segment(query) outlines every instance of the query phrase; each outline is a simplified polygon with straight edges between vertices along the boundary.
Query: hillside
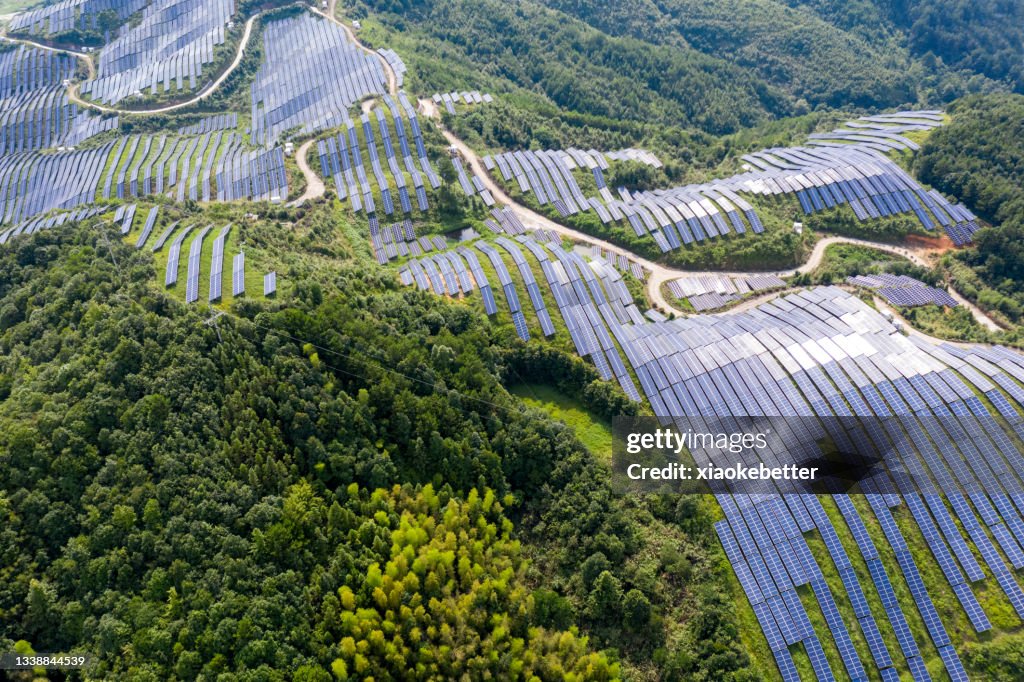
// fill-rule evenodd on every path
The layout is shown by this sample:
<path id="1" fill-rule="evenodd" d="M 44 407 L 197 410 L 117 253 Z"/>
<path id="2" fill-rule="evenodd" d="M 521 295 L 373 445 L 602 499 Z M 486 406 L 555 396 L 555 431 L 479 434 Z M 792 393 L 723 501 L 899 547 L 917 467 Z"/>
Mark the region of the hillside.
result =
<path id="1" fill-rule="evenodd" d="M 979 233 L 976 247 L 960 254 L 951 264 L 954 275 L 969 293 L 986 307 L 999 312 L 1018 324 L 1024 313 L 1024 214 L 1024 96 L 1015 95 L 969 98 L 956 103 L 950 110 L 952 121 L 950 126 L 929 140 L 916 163 L 921 176 L 950 194 L 960 197 L 994 226 Z"/>
<path id="2" fill-rule="evenodd" d="M 32 659 L 0 674 L 14 680 L 216 680 L 220 682 L 447 680 L 730 682 L 821 680 L 1017 680 L 1024 633 L 1024 163 L 1019 2 L 876 0 L 327 0 L 67 0 L 41 2 L 6 19 L 0 51 L 0 652 L 89 654 L 83 669 Z M 651 435 L 674 442 L 665 452 L 634 452 Z"/>

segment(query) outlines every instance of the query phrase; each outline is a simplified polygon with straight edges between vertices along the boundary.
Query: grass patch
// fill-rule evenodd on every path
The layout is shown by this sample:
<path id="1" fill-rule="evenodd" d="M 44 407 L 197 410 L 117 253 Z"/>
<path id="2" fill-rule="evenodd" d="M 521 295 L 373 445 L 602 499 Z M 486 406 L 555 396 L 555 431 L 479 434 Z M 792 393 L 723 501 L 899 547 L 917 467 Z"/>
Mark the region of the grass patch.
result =
<path id="1" fill-rule="evenodd" d="M 606 462 L 610 461 L 612 445 L 612 432 L 610 422 L 593 414 L 580 402 L 559 392 L 554 388 L 540 384 L 518 384 L 508 389 L 511 394 L 518 397 L 529 406 L 543 410 L 553 418 L 562 422 L 573 429 L 578 439 L 588 450 L 602 461 Z"/>

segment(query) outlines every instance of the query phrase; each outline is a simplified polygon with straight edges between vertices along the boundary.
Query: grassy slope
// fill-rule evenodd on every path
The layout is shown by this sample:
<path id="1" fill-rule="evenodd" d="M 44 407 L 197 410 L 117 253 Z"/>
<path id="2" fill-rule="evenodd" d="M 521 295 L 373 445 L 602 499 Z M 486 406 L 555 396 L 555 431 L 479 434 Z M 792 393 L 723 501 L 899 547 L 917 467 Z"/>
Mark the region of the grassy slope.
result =
<path id="1" fill-rule="evenodd" d="M 612 434 L 610 422 L 591 413 L 577 400 L 561 393 L 551 387 L 539 384 L 518 384 L 508 388 L 509 392 L 521 399 L 526 405 L 544 410 L 553 418 L 563 422 L 572 428 L 579 439 L 591 453 L 606 463 L 611 456 Z"/>

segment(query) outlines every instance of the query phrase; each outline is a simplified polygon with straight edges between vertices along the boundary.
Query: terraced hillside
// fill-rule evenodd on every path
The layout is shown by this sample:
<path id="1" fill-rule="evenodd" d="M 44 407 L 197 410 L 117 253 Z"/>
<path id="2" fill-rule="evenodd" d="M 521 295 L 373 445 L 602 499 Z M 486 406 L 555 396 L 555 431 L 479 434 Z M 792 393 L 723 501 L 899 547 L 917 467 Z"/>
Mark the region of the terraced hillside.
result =
<path id="1" fill-rule="evenodd" d="M 1016 8 L 1002 3 L 771 1 L 627 3 L 363 0 L 306 4 L 173 0 L 58 0 L 9 16 L 0 50 L 0 536 L 0 653 L 88 653 L 84 670 L 55 672 L 70 679 L 916 680 L 1016 679 L 1024 616 L 1024 376 L 1016 237 L 1018 95 Z M 624 490 L 621 455 L 608 444 L 620 416 L 684 434 L 761 430 L 765 445 L 724 447 L 694 441 L 676 455 L 685 467 L 812 467 L 858 473 L 854 485 L 803 488 L 781 481 L 714 480 L 695 492 L 668 486 Z M 952 44 L 935 42 L 961 27 L 977 30 Z"/>

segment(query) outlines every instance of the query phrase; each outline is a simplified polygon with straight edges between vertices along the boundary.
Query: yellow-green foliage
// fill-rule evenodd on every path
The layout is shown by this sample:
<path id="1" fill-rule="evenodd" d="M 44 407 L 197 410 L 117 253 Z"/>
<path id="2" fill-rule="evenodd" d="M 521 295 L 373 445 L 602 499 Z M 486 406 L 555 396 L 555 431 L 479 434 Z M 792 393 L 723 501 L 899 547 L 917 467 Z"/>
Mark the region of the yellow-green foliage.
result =
<path id="1" fill-rule="evenodd" d="M 482 678 L 560 680 L 609 680 L 618 678 L 618 667 L 602 654 L 589 652 L 587 638 L 578 636 L 575 627 L 567 631 L 548 630 L 531 625 L 532 598 L 522 579 L 526 566 L 518 541 L 512 539 L 512 527 L 493 491 L 470 491 L 465 500 L 451 499 L 444 503 L 429 485 L 415 493 L 399 487 L 362 494 L 358 517 L 372 520 L 376 533 L 353 528 L 348 535 L 353 542 L 383 534 L 390 538 L 390 546 L 348 585 L 339 588 L 340 657 L 331 668 L 340 679 L 439 679 Z"/>

